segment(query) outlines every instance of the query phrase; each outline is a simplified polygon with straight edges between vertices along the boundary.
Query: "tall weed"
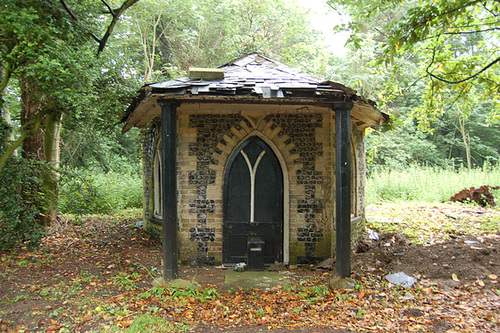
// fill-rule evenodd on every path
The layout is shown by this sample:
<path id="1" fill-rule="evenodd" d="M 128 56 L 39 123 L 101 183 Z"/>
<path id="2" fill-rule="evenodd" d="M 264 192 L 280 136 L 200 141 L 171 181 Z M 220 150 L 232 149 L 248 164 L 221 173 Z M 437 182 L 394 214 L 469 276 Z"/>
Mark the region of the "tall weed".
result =
<path id="1" fill-rule="evenodd" d="M 406 169 L 400 170 L 391 170 L 383 168 L 377 168 L 373 169 L 367 178 L 367 204 L 383 201 L 390 202 L 444 202 L 449 200 L 452 195 L 465 188 L 476 187 L 483 185 L 500 186 L 500 165 L 492 166 L 486 163 L 483 168 L 469 170 L 462 168 L 457 170 L 451 166 L 444 168 L 412 165 Z M 500 191 L 492 191 L 496 198 L 500 198 Z"/>
<path id="2" fill-rule="evenodd" d="M 123 174 L 114 172 L 102 173 L 97 173 L 75 169 L 65 172 L 62 178 L 62 182 L 60 200 L 60 209 L 62 213 L 83 214 L 94 214 L 115 212 L 123 209 L 132 208 L 138 208 L 142 206 L 142 179 L 139 175 L 133 174 Z"/>

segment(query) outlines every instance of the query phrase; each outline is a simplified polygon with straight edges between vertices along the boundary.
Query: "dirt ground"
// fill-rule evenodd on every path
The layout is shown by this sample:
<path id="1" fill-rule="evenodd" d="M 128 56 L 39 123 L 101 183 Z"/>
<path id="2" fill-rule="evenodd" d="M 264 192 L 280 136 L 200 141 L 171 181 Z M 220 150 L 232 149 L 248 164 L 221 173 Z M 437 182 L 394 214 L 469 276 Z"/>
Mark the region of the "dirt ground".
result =
<path id="1" fill-rule="evenodd" d="M 500 276 L 500 235 L 489 237 L 477 237 L 470 235 L 455 236 L 448 241 L 436 244 L 428 245 L 413 244 L 406 236 L 392 233 L 380 233 L 378 242 L 367 237 L 360 241 L 355 252 L 351 258 L 351 264 L 353 275 L 368 272 L 383 276 L 394 273 L 403 272 L 419 280 L 429 280 L 437 283 L 441 286 L 450 288 L 461 285 L 472 284 L 479 280 L 483 281 L 486 288 L 500 288 L 495 280 L 489 278 L 489 276 Z M 179 272 L 180 278 L 188 280 L 194 279 L 203 286 L 211 285 L 221 289 L 223 285 L 226 269 L 207 267 L 196 268 L 181 266 Z M 288 270 L 299 279 L 321 273 L 335 273 L 327 268 L 323 269 L 319 268 L 315 270 L 310 267 L 303 266 Z M 453 274 L 457 276 L 453 280 Z"/>
<path id="2" fill-rule="evenodd" d="M 487 278 L 491 275 L 498 276 L 500 272 L 500 237 L 477 237 L 470 235 L 455 236 L 448 241 L 425 246 L 412 243 L 407 237 L 391 233 L 379 234 L 380 241 L 365 239 L 358 246 L 357 251 L 352 258 L 352 268 L 354 272 L 370 271 L 383 275 L 402 271 L 418 280 L 425 279 L 433 281 L 443 286 L 452 287 L 465 284 L 472 284 L 479 280 L 484 281 L 486 288 L 499 288 L 495 280 Z"/>
<path id="3" fill-rule="evenodd" d="M 38 249 L 30 251 L 24 249 L 14 252 L 0 252 L 0 331 L 12 332 L 31 331 L 91 332 L 108 330 L 110 321 L 116 323 L 125 322 L 132 314 L 113 312 L 113 304 L 118 303 L 123 297 L 136 301 L 140 291 L 151 289 L 151 280 L 161 272 L 161 245 L 137 226 L 135 218 L 123 219 L 110 217 L 109 219 L 95 218 L 83 218 L 76 223 L 63 220 L 53 227 Z M 379 232 L 377 241 L 367 236 L 359 242 L 352 256 L 352 278 L 369 275 L 381 278 L 388 274 L 402 271 L 425 283 L 438 285 L 444 292 L 459 287 L 474 287 L 497 298 L 494 304 L 500 305 L 498 278 L 500 274 L 500 231 L 477 235 L 448 233 L 431 244 L 415 244 L 407 236 L 390 232 Z M 222 290 L 226 269 L 212 267 L 181 267 L 179 273 L 181 279 L 198 282 L 202 286 Z M 290 267 L 290 273 L 299 281 L 314 281 L 327 284 L 335 272 L 327 269 L 312 269 L 308 267 Z M 228 330 L 220 326 L 200 323 L 195 330 L 201 332 L 217 331 L 246 332 L 245 326 Z M 332 332 L 332 328 L 302 327 L 281 328 L 287 332 Z M 266 326 L 260 326 L 249 331 L 266 330 Z M 450 327 L 444 326 L 433 331 L 445 331 Z"/>

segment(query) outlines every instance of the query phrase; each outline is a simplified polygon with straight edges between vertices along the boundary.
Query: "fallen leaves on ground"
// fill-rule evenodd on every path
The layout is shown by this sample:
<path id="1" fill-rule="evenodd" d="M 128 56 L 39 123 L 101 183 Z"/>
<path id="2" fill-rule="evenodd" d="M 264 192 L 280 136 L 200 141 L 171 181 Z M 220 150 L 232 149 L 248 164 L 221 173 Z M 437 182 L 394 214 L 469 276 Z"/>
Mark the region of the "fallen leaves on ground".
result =
<path id="1" fill-rule="evenodd" d="M 467 276 L 467 271 L 446 271 L 446 278 L 453 285 L 424 277 L 413 287 L 407 289 L 390 284 L 384 277 L 388 272 L 380 268 L 372 269 L 362 262 L 351 276 L 357 284 L 354 289 L 328 289 L 328 282 L 332 277 L 332 271 L 313 271 L 306 268 L 290 270 L 294 282 L 288 285 L 261 290 L 255 289 L 247 290 L 240 288 L 225 292 L 220 285 L 208 284 L 224 272 L 219 269 L 190 269 L 181 267 L 181 271 L 193 272 L 185 277 L 202 282 L 202 287 L 182 289 L 152 287 L 150 282 L 157 274 L 161 257 L 159 244 L 151 239 L 140 229 L 134 227 L 134 219 L 87 218 L 77 223 L 64 222 L 54 226 L 40 248 L 34 251 L 0 252 L 0 331 L 12 332 L 49 331 L 89 332 L 110 331 L 208 331 L 212 328 L 237 328 L 249 331 L 311 328 L 311 332 L 341 330 L 356 332 L 497 332 L 500 328 L 500 292 L 497 287 L 499 263 L 492 263 L 477 276 Z M 440 237 L 437 224 L 444 213 L 460 216 L 468 207 L 456 208 L 460 215 L 447 205 L 440 207 L 418 205 L 397 209 L 390 205 L 380 207 L 380 215 L 411 216 L 420 221 L 430 218 L 432 222 L 422 223 L 423 232 L 431 235 L 426 244 L 449 240 L 449 235 L 467 232 L 459 224 Z M 470 233 L 485 236 L 485 244 L 498 244 L 489 241 L 495 234 L 471 220 Z M 396 225 L 399 232 L 416 230 L 416 223 L 405 221 Z M 392 244 L 389 248 L 396 248 L 399 236 L 392 236 L 386 241 Z M 495 212 L 480 210 L 482 215 L 495 216 Z M 397 252 L 391 255 L 395 258 L 405 258 Z M 485 258 L 492 255 L 474 251 Z M 469 248 L 475 245 L 463 244 Z"/>
<path id="2" fill-rule="evenodd" d="M 327 327 L 360 331 L 396 332 L 401 331 L 445 331 L 452 329 L 457 332 L 495 332 L 500 327 L 498 309 L 500 305 L 500 298 L 498 292 L 488 290 L 484 291 L 474 287 L 443 290 L 437 285 L 429 281 L 423 281 L 415 288 L 405 289 L 391 285 L 378 276 L 370 275 L 356 275 L 357 289 L 349 290 L 330 290 L 325 287 L 324 276 L 284 287 L 278 287 L 267 290 L 246 290 L 240 289 L 230 292 L 222 292 L 209 302 L 197 300 L 192 296 L 188 296 L 178 301 L 173 301 L 167 289 L 159 296 L 137 301 L 136 309 L 148 309 L 148 303 L 160 304 L 162 316 L 191 325 L 215 325 L 224 327 L 261 325 L 273 328 L 300 326 Z"/>

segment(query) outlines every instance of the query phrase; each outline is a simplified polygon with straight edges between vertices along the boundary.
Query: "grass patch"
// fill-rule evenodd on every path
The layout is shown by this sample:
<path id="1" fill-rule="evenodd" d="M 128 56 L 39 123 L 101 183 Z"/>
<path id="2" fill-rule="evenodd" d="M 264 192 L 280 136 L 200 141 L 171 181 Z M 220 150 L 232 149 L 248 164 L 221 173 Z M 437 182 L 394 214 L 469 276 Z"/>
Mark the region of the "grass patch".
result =
<path id="1" fill-rule="evenodd" d="M 367 204 L 379 202 L 445 202 L 449 200 L 452 195 L 465 188 L 478 187 L 482 185 L 487 185 L 496 186 L 500 185 L 500 165 L 494 166 L 486 166 L 482 168 L 470 170 L 464 169 L 455 170 L 452 166 L 445 169 L 434 167 L 424 167 L 413 165 L 403 170 L 388 170 L 384 168 L 380 168 L 373 170 L 367 178 Z M 493 192 L 497 202 L 500 197 L 500 190 L 494 191 Z"/>
<path id="2" fill-rule="evenodd" d="M 120 274 L 116 276 L 111 278 L 116 286 L 121 289 L 125 289 L 128 291 L 132 290 L 137 288 L 136 283 L 141 279 L 141 275 L 137 273 L 128 274 L 123 272 L 120 273 Z"/>
<path id="3" fill-rule="evenodd" d="M 109 332 L 125 332 L 129 333 L 150 332 L 188 332 L 192 328 L 180 322 L 172 322 L 165 318 L 157 316 L 152 316 L 148 314 L 143 315 L 134 319 L 133 323 L 125 330 L 123 330 L 123 325 L 120 324 L 114 325 L 109 329 Z"/>
<path id="4" fill-rule="evenodd" d="M 124 209 L 131 208 L 140 208 L 142 205 L 142 177 L 134 174 L 123 174 L 114 172 L 102 173 L 98 173 L 76 170 L 66 170 L 61 179 L 60 204 L 60 210 L 64 213 L 68 213 L 85 215 L 96 213 L 105 213 L 118 212 Z"/>

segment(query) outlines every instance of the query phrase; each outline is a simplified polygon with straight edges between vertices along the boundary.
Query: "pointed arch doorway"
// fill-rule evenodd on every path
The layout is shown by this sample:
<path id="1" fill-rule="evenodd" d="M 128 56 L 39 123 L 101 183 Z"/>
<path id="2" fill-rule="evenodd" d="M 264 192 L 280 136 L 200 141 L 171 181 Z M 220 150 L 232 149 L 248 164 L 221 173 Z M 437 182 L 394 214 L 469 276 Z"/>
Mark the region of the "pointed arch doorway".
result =
<path id="1" fill-rule="evenodd" d="M 256 238 L 264 241 L 264 264 L 270 264 L 283 261 L 283 172 L 278 159 L 271 148 L 260 137 L 252 136 L 237 148 L 230 157 L 227 164 L 224 179 L 223 214 L 224 219 L 223 232 L 223 263 L 229 265 L 247 261 L 247 243 L 250 238 Z"/>

